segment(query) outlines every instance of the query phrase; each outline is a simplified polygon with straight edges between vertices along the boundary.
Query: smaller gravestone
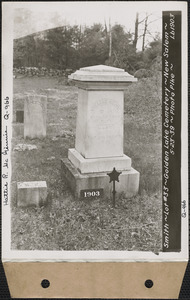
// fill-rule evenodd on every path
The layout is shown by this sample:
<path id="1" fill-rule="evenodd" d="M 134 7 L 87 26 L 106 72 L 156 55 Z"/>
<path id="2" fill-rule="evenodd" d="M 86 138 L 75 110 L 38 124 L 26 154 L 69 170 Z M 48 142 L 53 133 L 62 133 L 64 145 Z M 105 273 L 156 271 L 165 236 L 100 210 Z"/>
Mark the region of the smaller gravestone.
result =
<path id="1" fill-rule="evenodd" d="M 46 137 L 46 128 L 47 108 L 47 96 L 43 95 L 27 95 L 25 100 L 24 109 L 24 138 L 42 138 Z"/>
<path id="2" fill-rule="evenodd" d="M 19 123 L 24 123 L 24 111 L 19 110 L 17 111 L 16 112 L 16 122 Z"/>
<path id="3" fill-rule="evenodd" d="M 12 135 L 13 137 L 17 137 L 19 136 L 23 138 L 24 134 L 24 124 L 22 123 L 12 123 Z"/>
<path id="4" fill-rule="evenodd" d="M 37 206 L 37 207 L 45 205 L 47 201 L 47 188 L 46 181 L 33 181 L 29 182 L 18 182 L 17 185 L 17 205 L 18 207 L 22 207 Z"/>

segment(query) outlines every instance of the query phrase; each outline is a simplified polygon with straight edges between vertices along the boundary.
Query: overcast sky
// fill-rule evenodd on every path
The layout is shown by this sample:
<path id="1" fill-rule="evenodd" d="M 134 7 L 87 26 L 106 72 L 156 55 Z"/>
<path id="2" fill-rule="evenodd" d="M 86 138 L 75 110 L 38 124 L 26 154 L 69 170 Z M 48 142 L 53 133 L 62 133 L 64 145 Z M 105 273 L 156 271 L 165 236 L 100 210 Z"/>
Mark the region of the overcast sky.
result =
<path id="1" fill-rule="evenodd" d="M 111 25 L 120 24 L 124 26 L 126 31 L 134 32 L 136 12 L 139 12 L 139 21 L 143 20 L 147 12 L 149 14 L 149 23 L 148 29 L 154 37 L 157 32 L 161 33 L 162 24 L 161 19 L 162 12 L 161 11 L 160 2 L 153 1 L 151 2 L 122 2 L 118 1 L 108 2 L 101 1 L 91 2 L 84 2 L 80 1 L 76 2 L 72 1 L 68 2 L 65 1 L 61 2 L 47 2 L 13 2 L 14 8 L 14 38 L 18 38 L 35 32 L 59 26 L 68 25 L 87 25 L 89 26 L 95 23 L 109 24 L 109 20 L 110 18 Z M 139 35 L 141 34 L 144 26 L 143 23 L 139 26 Z M 146 36 L 151 40 L 151 37 Z"/>

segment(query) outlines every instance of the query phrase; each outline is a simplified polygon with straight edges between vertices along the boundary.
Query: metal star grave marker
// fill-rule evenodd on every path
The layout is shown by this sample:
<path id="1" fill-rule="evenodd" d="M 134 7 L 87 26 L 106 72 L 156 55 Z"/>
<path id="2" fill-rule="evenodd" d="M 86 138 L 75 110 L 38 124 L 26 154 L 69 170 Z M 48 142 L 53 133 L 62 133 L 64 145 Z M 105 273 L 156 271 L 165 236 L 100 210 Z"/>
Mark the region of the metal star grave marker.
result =
<path id="1" fill-rule="evenodd" d="M 113 196 L 113 207 L 115 207 L 115 196 L 116 192 L 115 187 L 115 181 L 118 181 L 119 183 L 119 175 L 123 172 L 117 172 L 114 166 L 112 173 L 111 171 L 111 173 L 107 173 L 107 174 L 110 178 L 110 182 L 109 180 L 110 184 L 113 180 L 113 192 L 112 190 Z"/>

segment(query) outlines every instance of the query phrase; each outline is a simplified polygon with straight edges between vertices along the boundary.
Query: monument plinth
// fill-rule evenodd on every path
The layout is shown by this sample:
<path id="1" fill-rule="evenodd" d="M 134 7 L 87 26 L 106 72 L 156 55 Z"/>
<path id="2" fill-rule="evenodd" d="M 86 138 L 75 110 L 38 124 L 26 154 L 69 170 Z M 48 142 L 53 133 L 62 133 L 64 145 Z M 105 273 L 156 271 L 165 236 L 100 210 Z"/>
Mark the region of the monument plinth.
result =
<path id="1" fill-rule="evenodd" d="M 110 196 L 111 189 L 107 172 L 112 171 L 115 166 L 115 170 L 122 171 L 120 177 L 120 181 L 117 185 L 117 193 L 123 193 L 130 198 L 138 192 L 139 182 L 139 173 L 131 167 L 131 159 L 123 153 L 124 95 L 124 90 L 126 86 L 138 80 L 122 69 L 101 65 L 82 68 L 68 77 L 78 86 L 78 102 L 77 117 L 76 132 L 75 149 L 69 149 L 68 154 L 68 159 L 62 159 L 62 172 L 77 197 L 81 196 L 81 190 L 93 190 L 104 189 L 104 196 Z"/>

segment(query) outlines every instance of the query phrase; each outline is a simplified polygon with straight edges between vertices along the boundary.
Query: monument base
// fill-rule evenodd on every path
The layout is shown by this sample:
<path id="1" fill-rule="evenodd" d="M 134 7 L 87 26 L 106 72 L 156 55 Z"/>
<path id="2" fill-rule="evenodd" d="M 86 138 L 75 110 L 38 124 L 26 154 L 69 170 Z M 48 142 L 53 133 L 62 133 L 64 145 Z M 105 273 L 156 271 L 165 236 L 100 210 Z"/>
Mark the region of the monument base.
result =
<path id="1" fill-rule="evenodd" d="M 113 168 L 114 166 L 118 171 L 131 170 L 131 158 L 123 154 L 123 156 L 114 157 L 98 158 L 85 158 L 75 149 L 69 149 L 68 152 L 68 158 L 71 162 L 82 174 L 89 173 L 110 172 L 114 169 Z"/>
<path id="2" fill-rule="evenodd" d="M 71 163 L 69 159 L 65 158 L 61 160 L 61 168 L 62 176 L 67 182 L 72 192 L 76 198 L 83 198 L 83 191 L 91 190 L 92 191 L 102 191 L 101 195 L 106 198 L 111 198 L 112 196 L 113 185 L 109 181 L 109 176 L 104 172 L 93 173 L 81 174 L 77 168 Z M 122 171 L 119 177 L 119 182 L 116 182 L 116 188 L 117 195 L 118 197 L 121 193 L 124 197 L 129 198 L 134 196 L 138 193 L 139 185 L 139 176 L 140 176 L 139 172 L 132 168 L 127 171 Z"/>

